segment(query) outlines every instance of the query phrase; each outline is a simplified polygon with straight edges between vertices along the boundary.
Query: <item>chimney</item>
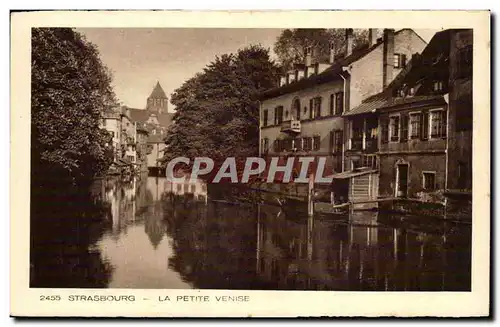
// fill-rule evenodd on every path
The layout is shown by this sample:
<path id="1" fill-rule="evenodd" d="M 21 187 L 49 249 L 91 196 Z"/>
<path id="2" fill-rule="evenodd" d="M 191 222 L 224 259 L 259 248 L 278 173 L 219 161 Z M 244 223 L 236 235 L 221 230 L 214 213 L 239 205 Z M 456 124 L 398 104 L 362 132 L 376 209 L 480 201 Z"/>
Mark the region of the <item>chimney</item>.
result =
<path id="1" fill-rule="evenodd" d="M 394 29 L 384 29 L 383 43 L 383 88 L 387 87 L 393 78 L 394 53 Z"/>
<path id="2" fill-rule="evenodd" d="M 329 63 L 332 64 L 334 63 L 335 59 L 335 54 L 336 50 L 335 43 L 332 41 L 329 46 Z"/>
<path id="3" fill-rule="evenodd" d="M 306 67 L 307 67 L 311 66 L 312 62 L 312 48 L 309 46 L 305 48 L 305 61 L 304 63 Z"/>
<path id="4" fill-rule="evenodd" d="M 377 43 L 377 38 L 376 33 L 377 35 L 377 30 L 375 29 L 369 29 L 368 34 L 369 47 L 370 46 L 372 46 Z"/>
<path id="5" fill-rule="evenodd" d="M 352 54 L 353 46 L 353 30 L 352 28 L 348 28 L 347 30 L 346 28 L 346 57 Z"/>

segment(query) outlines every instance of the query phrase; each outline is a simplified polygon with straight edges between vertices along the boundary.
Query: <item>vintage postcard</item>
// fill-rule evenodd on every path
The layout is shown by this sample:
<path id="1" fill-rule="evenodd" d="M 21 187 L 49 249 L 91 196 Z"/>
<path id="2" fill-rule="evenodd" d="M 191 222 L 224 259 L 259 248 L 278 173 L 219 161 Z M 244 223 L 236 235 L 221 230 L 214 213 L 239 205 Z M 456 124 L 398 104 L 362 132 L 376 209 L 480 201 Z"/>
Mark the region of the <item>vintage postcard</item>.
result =
<path id="1" fill-rule="evenodd" d="M 98 11 L 47 11 L 11 13 L 11 309 L 11 316 L 146 317 L 484 317 L 490 316 L 490 15 L 489 11 L 298 11 L 266 12 Z"/>

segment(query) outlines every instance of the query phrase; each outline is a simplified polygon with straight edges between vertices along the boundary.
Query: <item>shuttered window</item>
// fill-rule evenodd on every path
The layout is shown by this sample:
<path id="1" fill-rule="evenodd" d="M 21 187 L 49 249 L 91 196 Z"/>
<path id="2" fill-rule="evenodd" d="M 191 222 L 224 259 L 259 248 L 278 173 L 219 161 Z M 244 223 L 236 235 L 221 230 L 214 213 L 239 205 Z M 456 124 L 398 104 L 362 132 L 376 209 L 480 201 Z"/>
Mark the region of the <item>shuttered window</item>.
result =
<path id="1" fill-rule="evenodd" d="M 312 138 L 310 137 L 307 137 L 303 138 L 303 150 L 306 151 L 311 151 L 312 149 Z"/>
<path id="2" fill-rule="evenodd" d="M 431 138 L 438 138 L 445 137 L 446 135 L 446 113 L 443 109 L 438 111 L 432 111 L 430 114 Z"/>
<path id="3" fill-rule="evenodd" d="M 395 142 L 399 141 L 400 125 L 400 117 L 398 116 L 391 116 L 390 119 L 390 123 L 389 127 L 390 131 L 390 141 Z"/>
<path id="4" fill-rule="evenodd" d="M 318 151 L 320 148 L 321 139 L 320 136 L 314 136 L 313 141 L 313 149 L 314 151 Z"/>
<path id="5" fill-rule="evenodd" d="M 278 125 L 282 124 L 283 120 L 283 106 L 279 106 L 275 108 L 275 125 Z"/>
<path id="6" fill-rule="evenodd" d="M 406 142 L 408 139 L 408 115 L 404 114 L 401 117 L 401 134 L 400 141 L 402 142 Z"/>
<path id="7" fill-rule="evenodd" d="M 330 115 L 334 115 L 335 113 L 335 96 L 334 94 L 330 94 L 329 105 L 329 113 Z"/>
<path id="8" fill-rule="evenodd" d="M 344 92 L 338 92 L 337 94 L 336 92 L 335 110 L 335 114 L 337 115 L 341 115 L 344 111 Z"/>
<path id="9" fill-rule="evenodd" d="M 301 151 L 302 149 L 302 139 L 300 138 L 296 138 L 295 141 L 295 148 L 298 150 L 296 151 Z"/>
<path id="10" fill-rule="evenodd" d="M 309 105 L 309 118 L 312 119 L 314 118 L 314 116 L 313 101 L 315 100 L 311 99 L 310 98 Z"/>
<path id="11" fill-rule="evenodd" d="M 421 118 L 422 126 L 421 138 L 422 140 L 426 140 L 428 139 L 429 131 L 428 129 L 429 125 L 429 114 L 427 111 L 423 111 L 425 112 L 422 112 L 422 120 Z"/>
<path id="12" fill-rule="evenodd" d="M 334 131 L 330 131 L 329 136 L 329 148 L 332 153 L 336 152 L 335 151 L 334 146 L 335 145 L 334 140 Z"/>
<path id="13" fill-rule="evenodd" d="M 268 110 L 264 110 L 263 113 L 263 127 L 266 127 L 268 124 Z"/>
<path id="14" fill-rule="evenodd" d="M 334 139 L 335 147 L 334 152 L 338 154 L 341 153 L 342 153 L 343 137 L 343 132 L 342 130 L 338 130 L 336 131 L 335 132 Z"/>
<path id="15" fill-rule="evenodd" d="M 381 129 L 381 143 L 386 143 L 388 142 L 389 134 L 388 122 L 387 118 L 382 118 L 380 119 Z"/>
<path id="16" fill-rule="evenodd" d="M 319 117 L 321 117 L 321 111 L 322 99 L 321 97 L 317 97 L 316 99 L 315 97 L 313 102 L 314 108 L 314 118 Z"/>
<path id="17" fill-rule="evenodd" d="M 412 139 L 416 139 L 420 138 L 421 128 L 421 114 L 419 113 L 413 113 L 411 114 L 410 115 L 410 138 Z"/>

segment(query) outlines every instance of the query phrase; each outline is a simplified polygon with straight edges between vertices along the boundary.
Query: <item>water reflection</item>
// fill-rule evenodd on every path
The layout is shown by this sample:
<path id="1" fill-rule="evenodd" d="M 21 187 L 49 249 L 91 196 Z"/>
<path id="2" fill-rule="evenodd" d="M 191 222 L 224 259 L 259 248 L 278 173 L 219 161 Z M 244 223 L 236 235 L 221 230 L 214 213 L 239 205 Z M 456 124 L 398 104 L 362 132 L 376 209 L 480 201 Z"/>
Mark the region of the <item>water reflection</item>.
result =
<path id="1" fill-rule="evenodd" d="M 382 225 L 380 220 L 384 221 L 386 217 L 380 216 L 375 212 L 356 213 L 349 223 L 334 222 L 320 219 L 308 219 L 307 223 L 301 224 L 288 220 L 280 214 L 273 215 L 268 210 L 259 216 L 259 244 L 258 269 L 259 275 L 269 281 L 275 281 L 277 289 L 301 289 L 362 290 L 470 290 L 470 229 L 463 226 L 437 226 L 435 233 L 391 227 Z M 445 230 L 442 234 L 439 230 Z"/>
<path id="2" fill-rule="evenodd" d="M 425 290 L 470 290 L 471 234 L 470 226 L 428 221 L 422 217 L 407 217 L 380 215 L 375 212 L 359 212 L 349 218 L 337 220 L 327 217 L 289 217 L 277 207 L 265 205 L 229 203 L 226 198 L 214 198 L 221 193 L 211 193 L 201 181 L 193 183 L 171 183 L 162 178 L 144 176 L 126 183 L 115 180 L 102 180 L 95 188 L 92 202 L 68 205 L 77 221 L 65 227 L 43 229 L 44 239 L 61 240 L 50 245 L 46 240 L 35 254 L 37 264 L 36 285 L 56 287 L 168 288 L 260 289 L 296 290 Z M 82 223 L 82 216 L 95 218 Z M 49 212 L 52 207 L 48 205 L 44 212 Z"/>

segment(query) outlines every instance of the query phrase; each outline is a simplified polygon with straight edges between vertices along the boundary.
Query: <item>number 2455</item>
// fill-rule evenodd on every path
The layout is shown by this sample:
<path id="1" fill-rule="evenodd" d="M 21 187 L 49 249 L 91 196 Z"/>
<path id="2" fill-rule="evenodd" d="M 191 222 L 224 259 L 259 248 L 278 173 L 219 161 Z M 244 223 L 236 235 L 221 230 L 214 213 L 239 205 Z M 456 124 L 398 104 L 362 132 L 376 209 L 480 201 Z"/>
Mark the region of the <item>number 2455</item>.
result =
<path id="1" fill-rule="evenodd" d="M 58 295 L 47 295 L 49 296 L 44 295 L 40 295 L 40 301 L 57 301 L 61 300 L 61 297 Z"/>

